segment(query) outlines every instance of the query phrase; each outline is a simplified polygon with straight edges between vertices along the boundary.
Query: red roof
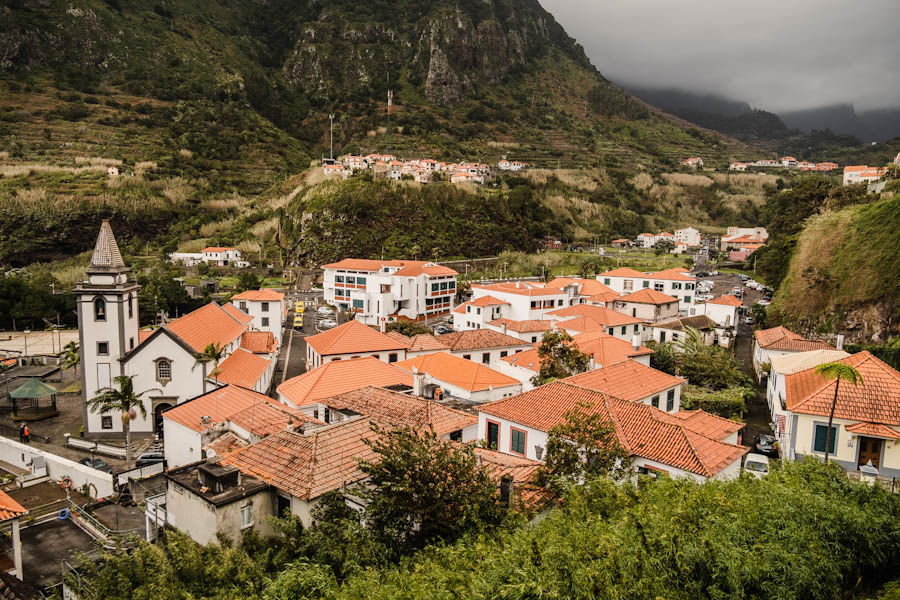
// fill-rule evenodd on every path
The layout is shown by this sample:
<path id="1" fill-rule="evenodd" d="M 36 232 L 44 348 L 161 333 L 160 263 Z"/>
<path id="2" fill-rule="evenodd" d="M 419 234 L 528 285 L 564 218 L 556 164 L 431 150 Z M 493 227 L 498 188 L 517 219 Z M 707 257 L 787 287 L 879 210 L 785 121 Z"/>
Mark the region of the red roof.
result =
<path id="1" fill-rule="evenodd" d="M 215 252 L 215 253 L 227 251 L 231 250 L 235 250 L 235 248 L 233 247 L 206 247 L 201 251 L 205 253 L 210 252 Z"/>
<path id="2" fill-rule="evenodd" d="M 377 387 L 368 386 L 326 399 L 324 403 L 337 410 L 350 411 L 362 415 L 383 427 L 402 428 L 407 426 L 420 431 L 430 423 L 437 435 L 443 436 L 478 423 L 475 415 L 448 407 L 426 399 Z"/>
<path id="3" fill-rule="evenodd" d="M 331 361 L 284 382 L 277 388 L 278 393 L 298 407 L 308 405 L 323 399 L 367 386 L 388 387 L 398 385 L 412 387 L 412 378 L 407 372 L 373 357 L 365 357 L 351 360 Z"/>
<path id="4" fill-rule="evenodd" d="M 757 330 L 754 334 L 757 344 L 762 348 L 770 350 L 795 351 L 807 351 L 821 349 L 833 349 L 833 347 L 825 342 L 808 340 L 802 336 L 793 332 L 782 326 L 772 328 L 763 330 Z"/>
<path id="5" fill-rule="evenodd" d="M 522 394 L 480 406 L 480 412 L 546 432 L 556 425 L 564 422 L 566 414 L 585 405 L 590 413 L 599 414 L 613 425 L 619 442 L 630 454 L 704 476 L 710 477 L 732 464 L 747 452 L 749 448 L 725 443 L 689 429 L 680 419 L 645 404 L 622 400 L 613 396 L 574 385 L 565 381 L 556 381 Z"/>
<path id="6" fill-rule="evenodd" d="M 248 331 L 243 334 L 241 340 L 241 348 L 246 349 L 247 351 L 259 354 L 269 354 L 275 351 L 276 345 L 276 340 L 272 332 L 264 331 Z"/>
<path id="7" fill-rule="evenodd" d="M 243 334 L 246 328 L 246 324 L 242 324 L 225 309 L 216 303 L 212 302 L 165 325 L 164 327 L 181 339 L 196 352 L 200 353 L 210 344 L 217 344 L 224 347 Z"/>
<path id="8" fill-rule="evenodd" d="M 548 314 L 557 318 L 570 317 L 588 317 L 605 326 L 614 327 L 612 326 L 627 325 L 641 323 L 640 319 L 621 314 L 606 307 L 586 304 L 578 304 L 548 312 Z"/>
<path id="9" fill-rule="evenodd" d="M 4 522 L 24 515 L 28 513 L 28 510 L 23 507 L 6 493 L 0 490 L 0 522 Z"/>
<path id="10" fill-rule="evenodd" d="M 233 304 L 231 303 L 227 303 L 221 306 L 227 313 L 236 319 L 243 324 L 249 324 L 252 320 L 252 316 L 242 311 Z"/>
<path id="11" fill-rule="evenodd" d="M 283 300 L 285 295 L 284 293 L 268 288 L 265 288 L 257 290 L 247 290 L 236 295 L 231 299 L 236 300 L 259 301 L 265 301 L 278 302 Z"/>
<path id="12" fill-rule="evenodd" d="M 653 350 L 643 346 L 635 350 L 630 342 L 625 341 L 610 335 L 601 330 L 574 335 L 573 340 L 580 351 L 590 354 L 594 358 L 595 364 L 604 366 L 627 360 L 634 357 L 652 354 Z M 534 348 L 505 357 L 502 360 L 512 365 L 528 369 L 537 372 L 540 368 L 540 359 L 538 353 L 539 344 Z"/>
<path id="13" fill-rule="evenodd" d="M 321 356 L 407 349 L 405 344 L 355 320 L 351 320 L 343 324 L 321 333 L 305 338 L 306 342 L 315 352 Z"/>
<path id="14" fill-rule="evenodd" d="M 415 277 L 424 273 L 429 276 L 445 276 L 447 275 L 454 276 L 458 274 L 456 271 L 450 268 L 432 263 L 422 262 L 415 262 L 407 265 L 393 274 L 395 276 L 402 276 Z"/>
<path id="15" fill-rule="evenodd" d="M 327 492 L 364 479 L 365 475 L 359 468 L 359 459 L 376 460 L 378 454 L 365 442 L 375 438 L 369 419 L 358 418 L 352 420 L 317 428 L 305 433 L 284 431 L 271 435 L 252 445 L 232 452 L 223 459 L 220 464 L 234 466 L 243 472 L 258 478 L 278 489 L 301 499 L 310 500 L 318 497 Z"/>
<path id="16" fill-rule="evenodd" d="M 478 307 L 484 307 L 498 305 L 509 305 L 507 301 L 500 300 L 491 296 L 483 296 L 466 303 L 470 305 Z"/>
<path id="17" fill-rule="evenodd" d="M 502 282 L 486 285 L 472 285 L 472 289 L 480 289 L 492 292 L 512 293 L 518 295 L 533 296 L 560 295 L 564 293 L 561 289 L 538 284 L 531 282 L 518 281 L 514 282 Z"/>
<path id="18" fill-rule="evenodd" d="M 645 304 L 661 305 L 678 302 L 678 298 L 673 297 L 658 291 L 647 288 L 616 298 L 616 301 Z"/>
<path id="19" fill-rule="evenodd" d="M 597 276 L 598 280 L 604 277 L 614 277 L 637 278 L 647 278 L 647 274 L 627 267 L 619 268 L 608 271 Z M 645 236 L 653 237 L 651 234 L 642 234 L 638 237 Z"/>
<path id="20" fill-rule="evenodd" d="M 143 329 L 138 331 L 138 345 L 142 343 L 152 335 L 156 331 L 153 329 Z"/>
<path id="21" fill-rule="evenodd" d="M 525 320 L 519 321 L 503 318 L 488 322 L 489 325 L 502 328 L 505 324 L 508 330 L 520 333 L 533 333 L 546 331 L 552 329 L 553 325 L 552 321 L 546 320 Z"/>
<path id="22" fill-rule="evenodd" d="M 621 399 L 631 401 L 639 401 L 656 394 L 685 383 L 685 379 L 673 376 L 633 360 L 624 360 L 566 378 L 566 382 L 593 390 L 606 393 Z"/>
<path id="23" fill-rule="evenodd" d="M 436 352 L 395 363 L 397 367 L 413 373 L 426 373 L 433 379 L 443 383 L 455 386 L 471 392 L 480 391 L 503 387 L 520 385 L 519 381 L 479 363 L 444 352 Z"/>
<path id="24" fill-rule="evenodd" d="M 737 297 L 730 295 L 724 295 L 715 298 L 706 302 L 708 304 L 713 304 L 729 306 L 734 307 L 738 307 L 742 306 L 742 302 Z"/>
<path id="25" fill-rule="evenodd" d="M 268 360 L 244 349 L 239 348 L 218 365 L 218 374 L 210 377 L 222 382 L 239 386 L 250 389 L 254 389 L 256 385 L 265 374 L 272 363 Z"/>
<path id="26" fill-rule="evenodd" d="M 201 432 L 219 423 L 223 423 L 232 416 L 258 403 L 268 403 L 277 407 L 281 405 L 271 398 L 248 389 L 231 385 L 227 385 L 187 401 L 163 412 L 164 418 L 169 419 L 197 432 Z M 308 417 L 302 417 L 308 422 L 318 422 Z M 203 417 L 209 417 L 209 423 L 203 423 Z"/>
<path id="27" fill-rule="evenodd" d="M 606 326 L 595 319 L 590 317 L 579 316 L 574 318 L 559 322 L 557 324 L 558 329 L 579 332 L 606 331 Z"/>
<path id="28" fill-rule="evenodd" d="M 647 274 L 646 277 L 652 279 L 656 279 L 692 282 L 696 280 L 695 277 L 687 275 L 678 269 L 673 268 Z"/>
<path id="29" fill-rule="evenodd" d="M 293 429 L 304 425 L 325 425 L 321 421 L 311 418 L 299 411 L 285 405 L 263 402 L 258 402 L 229 416 L 228 421 L 238 427 L 256 436 L 267 436 L 285 430 L 289 427 Z"/>
<path id="30" fill-rule="evenodd" d="M 682 410 L 672 415 L 681 419 L 685 426 L 694 431 L 705 435 L 713 439 L 722 440 L 745 427 L 744 423 L 721 417 L 706 412 L 702 410 Z"/>
<path id="31" fill-rule="evenodd" d="M 582 296 L 591 296 L 610 293 L 616 294 L 616 292 L 596 279 L 572 278 L 557 277 L 548 283 L 547 286 L 561 289 L 572 284 L 578 286 L 578 294 Z"/>
<path id="32" fill-rule="evenodd" d="M 865 350 L 837 361 L 855 367 L 862 377 L 863 383 L 855 385 L 842 380 L 838 389 L 838 396 L 834 411 L 834 417 L 866 423 L 893 426 L 900 426 L 900 373 Z M 786 407 L 790 412 L 824 416 L 828 415 L 834 399 L 836 380 L 816 374 L 814 367 L 797 373 L 786 375 Z"/>
<path id="33" fill-rule="evenodd" d="M 614 300 L 619 297 L 618 293 L 614 291 L 610 291 L 608 292 L 602 293 L 591 296 L 586 300 L 590 303 L 608 304 L 607 303 Z"/>
<path id="34" fill-rule="evenodd" d="M 519 339 L 490 329 L 478 329 L 453 332 L 437 336 L 438 341 L 446 345 L 453 351 L 460 351 L 512 347 L 530 346 L 530 344 Z"/>

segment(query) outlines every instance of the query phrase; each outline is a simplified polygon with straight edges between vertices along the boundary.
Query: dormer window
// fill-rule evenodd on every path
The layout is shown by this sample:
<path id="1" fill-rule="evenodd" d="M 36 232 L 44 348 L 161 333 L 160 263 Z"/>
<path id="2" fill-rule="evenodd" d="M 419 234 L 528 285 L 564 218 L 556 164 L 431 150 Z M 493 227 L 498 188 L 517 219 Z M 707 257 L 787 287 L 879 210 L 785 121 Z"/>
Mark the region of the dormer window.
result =
<path id="1" fill-rule="evenodd" d="M 106 321 L 106 304 L 104 298 L 98 298 L 94 302 L 95 321 Z"/>

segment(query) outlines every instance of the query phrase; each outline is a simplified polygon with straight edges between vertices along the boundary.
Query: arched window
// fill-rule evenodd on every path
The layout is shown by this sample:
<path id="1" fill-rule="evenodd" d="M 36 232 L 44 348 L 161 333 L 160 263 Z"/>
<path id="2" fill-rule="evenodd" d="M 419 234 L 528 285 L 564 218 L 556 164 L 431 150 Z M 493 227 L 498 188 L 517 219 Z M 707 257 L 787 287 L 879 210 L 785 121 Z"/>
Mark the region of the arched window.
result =
<path id="1" fill-rule="evenodd" d="M 104 298 L 98 298 L 94 300 L 95 321 L 106 321 L 106 304 Z"/>
<path id="2" fill-rule="evenodd" d="M 171 362 L 165 359 L 160 359 L 157 363 L 157 380 L 171 380 Z"/>
<path id="3" fill-rule="evenodd" d="M 134 297 L 131 293 L 128 296 L 128 314 L 129 318 L 133 318 L 134 312 L 133 308 L 134 309 L 133 305 Z"/>

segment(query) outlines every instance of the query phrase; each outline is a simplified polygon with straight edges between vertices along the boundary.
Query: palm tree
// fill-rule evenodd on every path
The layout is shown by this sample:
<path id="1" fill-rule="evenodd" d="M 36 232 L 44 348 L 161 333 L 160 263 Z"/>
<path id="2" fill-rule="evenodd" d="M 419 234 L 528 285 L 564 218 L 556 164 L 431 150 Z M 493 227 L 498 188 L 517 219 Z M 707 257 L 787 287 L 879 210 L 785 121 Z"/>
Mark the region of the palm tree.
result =
<path id="1" fill-rule="evenodd" d="M 224 347 L 217 343 L 210 343 L 205 348 L 203 352 L 195 355 L 196 362 L 192 370 L 198 365 L 205 365 L 210 362 L 214 363 L 214 367 L 209 375 L 213 376 L 218 388 L 218 381 L 217 376 L 219 372 L 218 365 L 225 353 Z M 204 376 L 204 384 L 203 389 L 205 394 L 206 388 L 206 376 Z"/>
<path id="2" fill-rule="evenodd" d="M 76 368 L 80 363 L 80 350 L 78 345 L 75 341 L 71 341 L 63 347 L 63 350 L 61 367 L 63 373 L 67 370 Z M 77 382 L 77 376 L 76 378 L 76 384 Z"/>
<path id="3" fill-rule="evenodd" d="M 815 368 L 815 373 L 823 376 L 828 379 L 836 379 L 834 396 L 832 402 L 827 426 L 824 462 L 828 463 L 830 449 L 832 437 L 832 426 L 834 414 L 838 397 L 840 381 L 846 381 L 855 385 L 863 384 L 863 379 L 859 372 L 853 367 L 843 362 L 831 362 L 820 365 Z"/>
<path id="4" fill-rule="evenodd" d="M 133 387 L 133 376 L 121 375 L 113 379 L 118 388 L 104 388 L 94 397 L 86 402 L 89 409 L 102 415 L 114 411 L 121 412 L 121 418 L 126 438 L 126 464 L 131 467 L 131 439 L 130 422 L 136 418 L 138 412 L 146 419 L 147 413 L 142 399 L 145 393 L 162 391 L 157 389 L 144 391 L 136 394 Z"/>

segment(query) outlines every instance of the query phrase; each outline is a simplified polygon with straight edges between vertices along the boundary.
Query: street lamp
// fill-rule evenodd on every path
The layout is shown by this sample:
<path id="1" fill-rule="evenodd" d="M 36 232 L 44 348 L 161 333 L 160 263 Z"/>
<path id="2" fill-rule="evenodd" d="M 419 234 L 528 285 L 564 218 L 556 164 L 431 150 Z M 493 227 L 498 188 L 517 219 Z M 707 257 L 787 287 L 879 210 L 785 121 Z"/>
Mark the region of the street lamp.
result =
<path id="1" fill-rule="evenodd" d="M 332 113 L 333 114 L 329 114 L 330 124 L 330 156 L 333 161 L 333 126 L 334 114 Z"/>

